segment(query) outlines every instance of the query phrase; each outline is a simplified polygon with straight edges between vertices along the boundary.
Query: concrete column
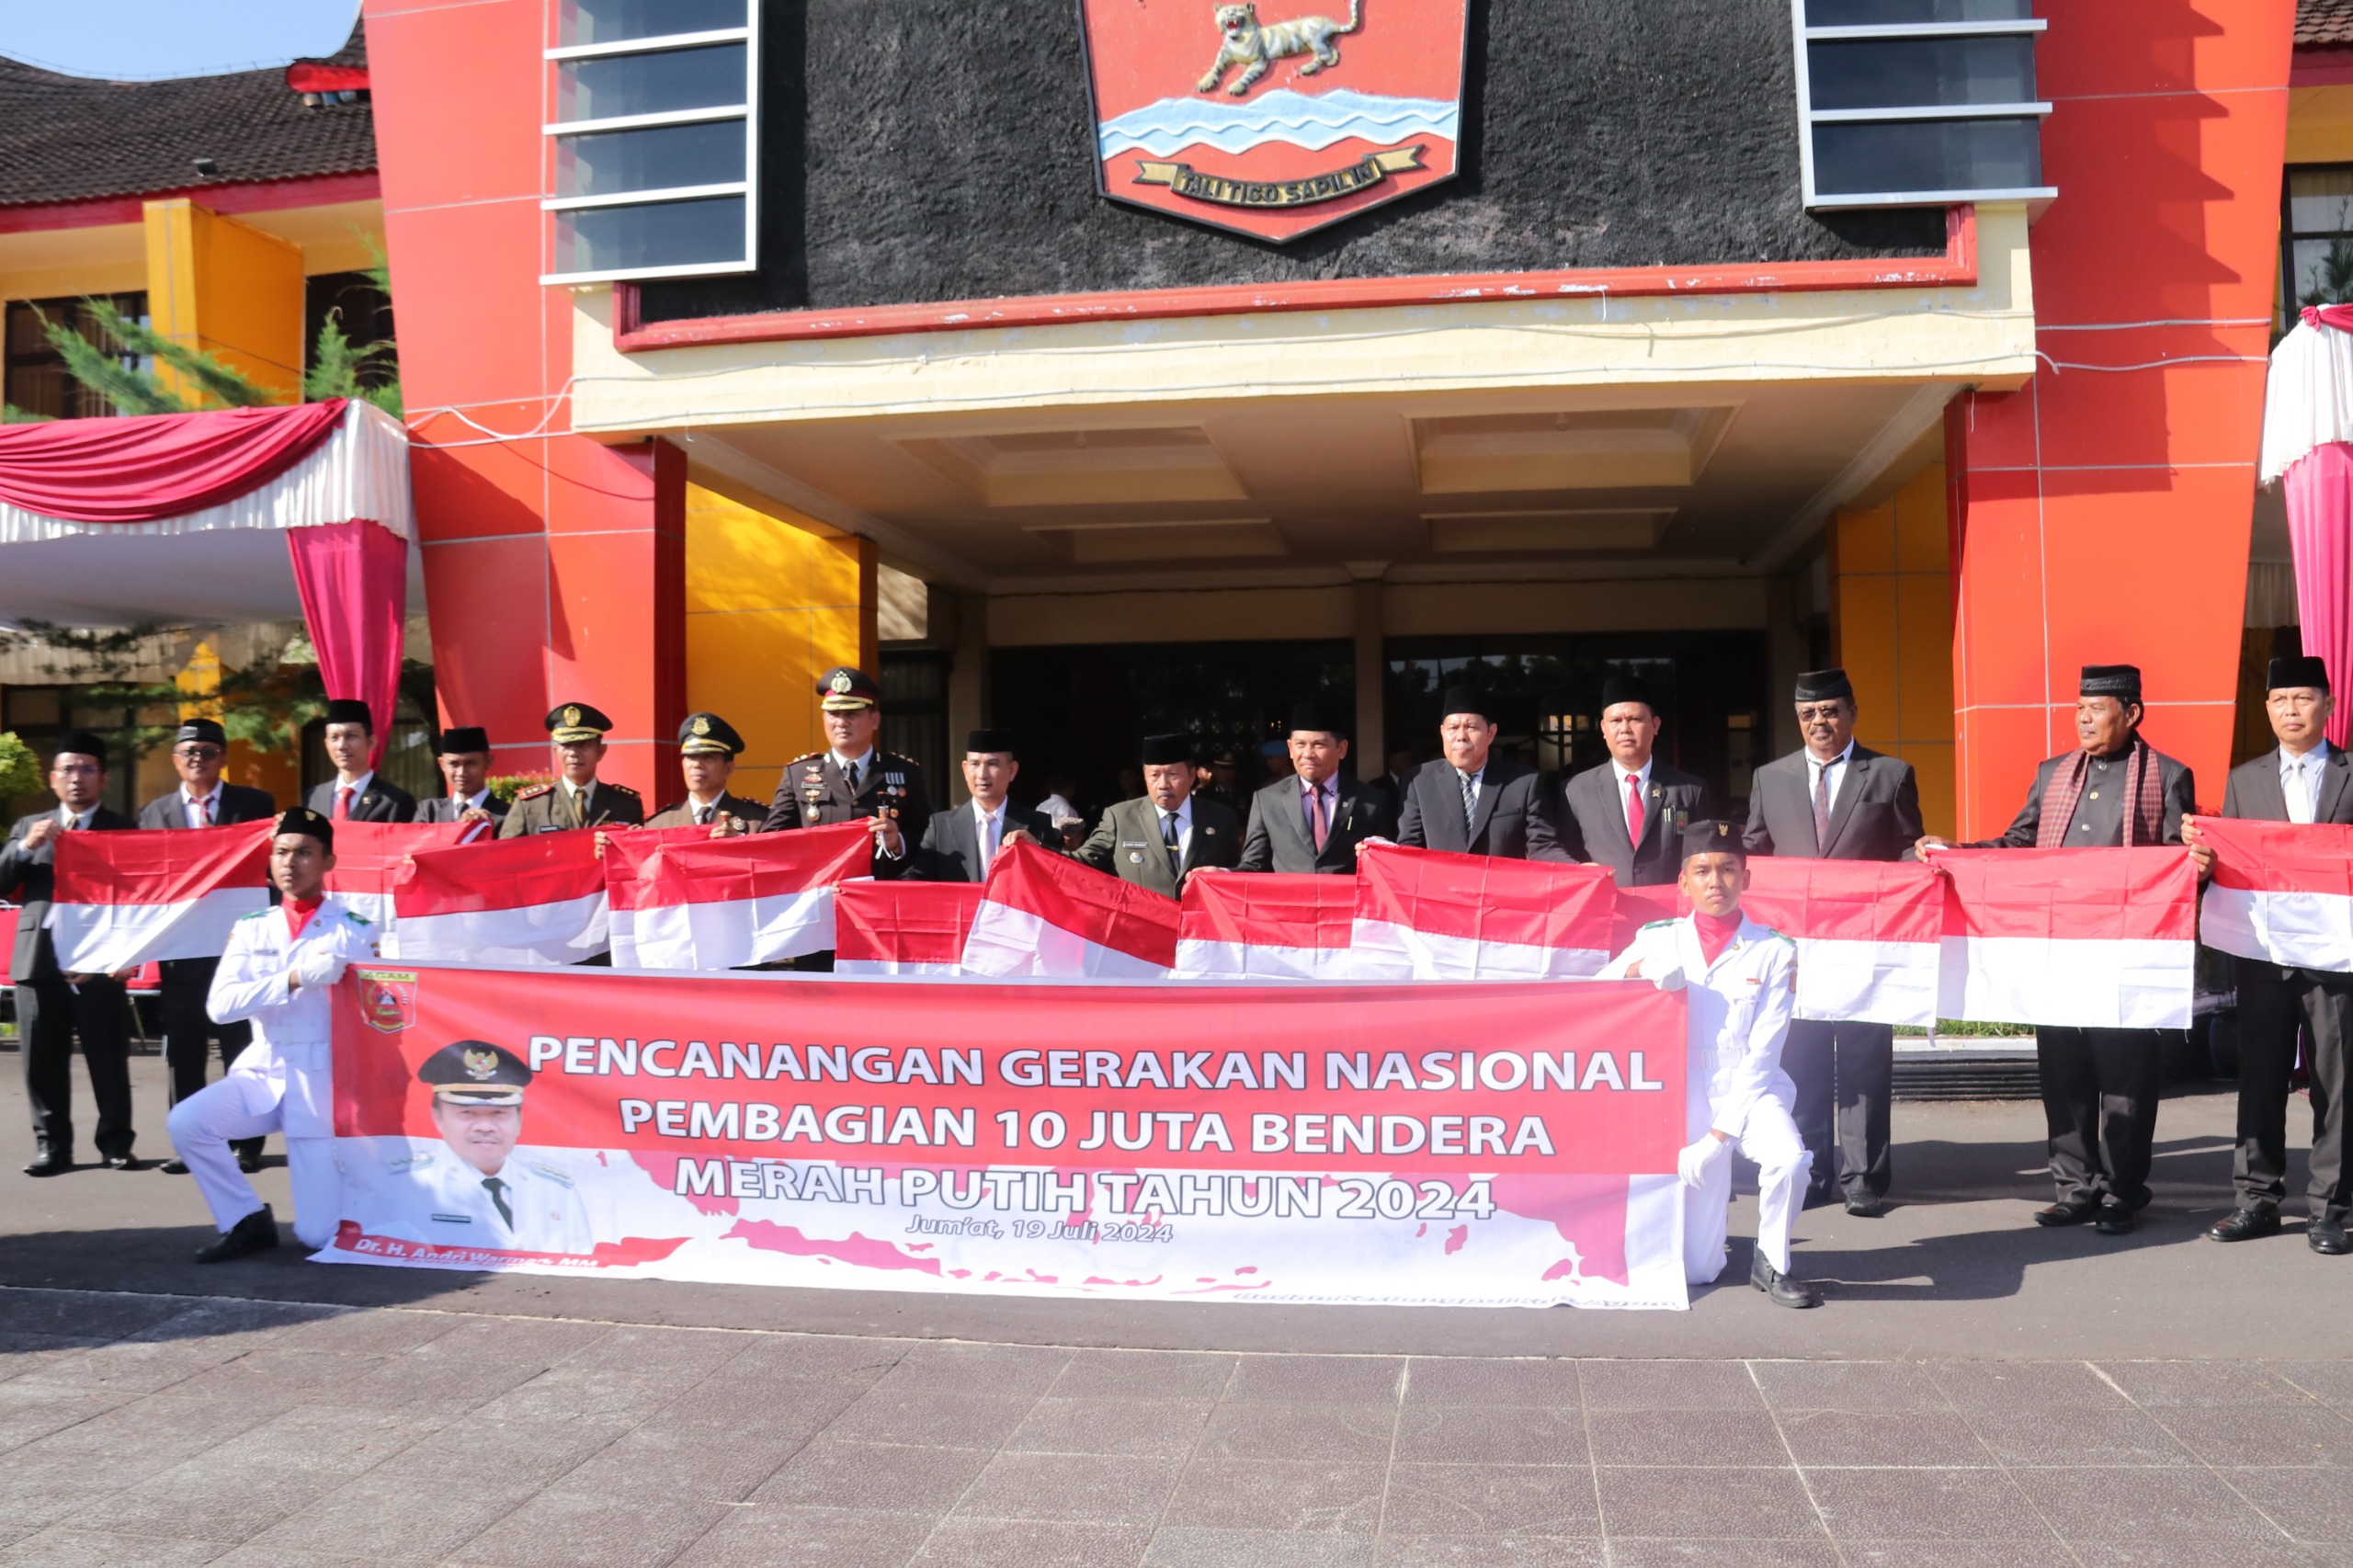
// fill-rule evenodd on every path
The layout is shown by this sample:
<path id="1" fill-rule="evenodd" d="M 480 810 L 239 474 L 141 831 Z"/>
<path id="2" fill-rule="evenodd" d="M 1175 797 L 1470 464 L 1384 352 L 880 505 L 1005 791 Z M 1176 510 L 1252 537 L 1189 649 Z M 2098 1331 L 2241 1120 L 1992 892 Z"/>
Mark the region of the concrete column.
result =
<path id="1" fill-rule="evenodd" d="M 301 246 L 210 210 L 184 198 L 142 204 L 150 319 L 155 332 L 190 349 L 210 355 L 285 402 L 298 402 L 304 362 L 305 293 Z M 158 366 L 158 381 L 192 403 L 201 398 L 201 389 L 168 366 Z"/>
<path id="2" fill-rule="evenodd" d="M 988 667 L 989 664 L 988 600 L 983 595 L 964 594 L 953 596 L 953 635 L 948 704 L 950 755 L 961 758 L 963 739 L 972 729 L 986 727 L 989 722 Z M 937 798 L 945 802 L 950 795 L 963 798 L 961 777 L 941 781 Z M 1036 800 L 1042 781 L 1032 776 L 1024 779 L 1025 799 Z M 935 606 L 950 596 L 936 585 L 931 592 Z"/>
<path id="3" fill-rule="evenodd" d="M 1385 680 L 1383 585 L 1379 576 L 1386 563 L 1351 563 L 1351 570 L 1358 574 L 1354 584 L 1354 650 L 1356 704 L 1356 728 L 1352 754 L 1359 778 L 1370 779 L 1381 776 L 1386 749 L 1384 733 Z"/>

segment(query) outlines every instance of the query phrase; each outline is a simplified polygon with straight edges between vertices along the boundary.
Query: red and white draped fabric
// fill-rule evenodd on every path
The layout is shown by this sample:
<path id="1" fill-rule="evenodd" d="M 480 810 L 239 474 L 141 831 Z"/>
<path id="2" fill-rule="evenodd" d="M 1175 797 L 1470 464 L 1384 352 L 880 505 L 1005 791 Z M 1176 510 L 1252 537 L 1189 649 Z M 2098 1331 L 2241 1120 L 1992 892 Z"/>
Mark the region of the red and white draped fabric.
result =
<path id="1" fill-rule="evenodd" d="M 961 973 L 962 950 L 984 892 L 980 884 L 961 882 L 926 882 L 855 878 L 840 882 L 835 890 L 835 974 L 952 976 Z"/>
<path id="2" fill-rule="evenodd" d="M 2323 659 L 2334 686 L 2343 689 L 2353 678 L 2353 305 L 2308 308 L 2270 355 L 2258 477 L 2266 485 L 2283 478 L 2303 651 Z M 2329 743 L 2343 748 L 2353 739 L 2353 704 L 2341 704 L 2326 727 Z"/>
<path id="3" fill-rule="evenodd" d="M 2216 855 L 2214 873 L 2201 899 L 2200 940 L 2220 950 L 2258 961 L 2333 972 L 2353 971 L 2353 826 L 2200 818 L 2199 829 Z"/>
<path id="4" fill-rule="evenodd" d="M 1357 893 L 1354 877 L 1308 874 L 1260 874 L 1203 869 L 1188 877 L 1180 907 L 1180 933 L 1173 973 L 1176 977 L 1222 980 L 1346 980 L 1351 978 L 1351 940 Z"/>
<path id="5" fill-rule="evenodd" d="M 2120 849 L 1932 850 L 1931 865 L 1949 878 L 1944 911 L 1939 1017 L 1967 1020 L 2090 1028 L 2184 1028 L 2190 1025 L 2197 934 L 2197 877 L 2187 851 L 2177 846 Z"/>
<path id="6" fill-rule="evenodd" d="M 641 867 L 656 847 L 672 842 L 710 841 L 710 828 L 690 825 L 665 829 L 609 829 L 603 832 L 605 845 L 603 862 L 606 881 L 608 949 L 612 964 L 618 970 L 642 967 L 635 943 L 635 912 Z"/>
<path id="7" fill-rule="evenodd" d="M 656 844 L 639 864 L 632 904 L 632 941 L 637 967 L 660 970 L 720 971 L 793 959 L 831 949 L 835 941 L 835 884 L 847 878 L 870 874 L 874 836 L 863 822 L 791 832 L 714 839 L 708 837 Z"/>
<path id="8" fill-rule="evenodd" d="M 335 868 L 327 874 L 326 890 L 348 908 L 389 933 L 395 924 L 392 884 L 406 858 L 413 853 L 451 847 L 465 840 L 472 824 L 399 824 L 345 822 L 335 824 Z"/>
<path id="9" fill-rule="evenodd" d="M 268 907 L 268 847 L 275 824 L 266 821 L 198 832 L 151 831 L 66 833 L 55 840 L 54 898 L 47 921 L 60 970 L 68 973 L 116 973 L 153 960 L 219 956 L 236 920 Z"/>
<path id="10" fill-rule="evenodd" d="M 1022 840 L 1013 840 L 994 860 L 965 943 L 961 963 L 966 974 L 1015 977 L 1135 979 L 1165 978 L 1176 961 L 1180 923 L 1178 903 Z"/>
<path id="11" fill-rule="evenodd" d="M 1472 981 L 1563 979 L 1596 975 L 1612 956 L 1615 883 L 1607 868 L 1514 860 L 1391 846 L 1368 846 L 1358 853 L 1350 972 L 1356 979 Z"/>
<path id="12" fill-rule="evenodd" d="M 1866 1022 L 1932 1028 L 1937 1015 L 1945 887 L 1942 880 L 1926 865 L 1758 857 L 1750 860 L 1751 885 L 1742 903 L 1745 914 L 1796 941 L 1799 950 L 1796 1016 L 1802 1018 Z"/>
<path id="13" fill-rule="evenodd" d="M 392 881 L 396 925 L 384 957 L 487 965 L 556 966 L 578 962 L 608 950 L 606 873 L 591 832 L 536 835 L 418 853 L 407 858 Z"/>

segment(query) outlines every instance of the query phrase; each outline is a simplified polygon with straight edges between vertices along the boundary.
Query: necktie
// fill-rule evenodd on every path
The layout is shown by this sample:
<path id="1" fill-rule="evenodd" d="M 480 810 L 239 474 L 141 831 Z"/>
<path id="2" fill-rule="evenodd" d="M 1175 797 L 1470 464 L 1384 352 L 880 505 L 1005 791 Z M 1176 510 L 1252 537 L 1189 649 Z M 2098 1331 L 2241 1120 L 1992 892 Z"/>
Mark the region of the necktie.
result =
<path id="1" fill-rule="evenodd" d="M 335 790 L 331 820 L 337 822 L 347 821 L 353 790 L 349 785 L 338 785 Z"/>
<path id="2" fill-rule="evenodd" d="M 1182 871 L 1180 848 L 1176 816 L 1172 812 L 1164 812 L 1162 816 L 1162 835 L 1172 877 L 1181 877 Z"/>
<path id="3" fill-rule="evenodd" d="M 2313 820 L 2313 800 L 2304 771 L 2305 758 L 2299 756 L 2290 759 L 2290 782 L 2289 806 L 2290 823 L 2310 824 Z"/>
<path id="4" fill-rule="evenodd" d="M 1310 786 L 1313 843 L 1318 852 L 1325 846 L 1328 836 L 1328 815 L 1324 785 L 1317 784 Z"/>
<path id="5" fill-rule="evenodd" d="M 1642 841 L 1646 819 L 1641 794 L 1641 778 L 1639 774 L 1628 774 L 1625 778 L 1627 795 L 1626 812 L 1630 842 L 1638 847 Z"/>
<path id="6" fill-rule="evenodd" d="M 1813 797 L 1813 812 L 1817 840 L 1817 854 L 1825 852 L 1829 836 L 1829 822 L 1831 804 L 1828 765 L 1816 765 L 1815 780 Z"/>
<path id="7" fill-rule="evenodd" d="M 484 1178 L 483 1185 L 489 1193 L 495 1207 L 511 1233 L 513 1228 L 513 1214 L 506 1194 L 506 1183 L 495 1176 Z"/>
<path id="8" fill-rule="evenodd" d="M 195 801 L 199 826 L 208 827 L 212 825 L 212 816 L 211 799 L 208 796 Z"/>
<path id="9" fill-rule="evenodd" d="M 698 805 L 695 811 L 695 822 L 697 825 L 706 826 L 710 824 L 714 807 L 708 805 Z"/>
<path id="10" fill-rule="evenodd" d="M 854 761 L 847 764 L 843 770 L 850 792 L 855 795 L 859 789 L 860 766 L 858 762 Z"/>
<path id="11" fill-rule="evenodd" d="M 1475 776 L 1458 772 L 1461 785 L 1467 842 L 1475 814 L 1476 798 Z"/>

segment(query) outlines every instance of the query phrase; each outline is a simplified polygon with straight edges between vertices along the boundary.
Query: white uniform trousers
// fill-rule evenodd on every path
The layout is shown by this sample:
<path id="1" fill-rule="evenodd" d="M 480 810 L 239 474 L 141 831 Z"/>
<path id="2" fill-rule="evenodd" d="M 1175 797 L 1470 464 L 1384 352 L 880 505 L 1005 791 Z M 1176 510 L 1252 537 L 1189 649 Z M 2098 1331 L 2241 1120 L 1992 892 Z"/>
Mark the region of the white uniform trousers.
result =
<path id="1" fill-rule="evenodd" d="M 1742 1134 L 1733 1141 L 1733 1151 L 1760 1166 L 1757 1248 L 1777 1271 L 1787 1273 L 1790 1267 L 1792 1235 L 1812 1162 L 1788 1108 L 1769 1096 L 1753 1102 Z M 1724 1267 L 1733 1174 L 1733 1159 L 1723 1157 L 1715 1164 L 1701 1187 L 1685 1187 L 1685 1257 L 1688 1283 L 1713 1282 Z"/>
<path id="2" fill-rule="evenodd" d="M 284 1109 L 279 1089 L 267 1077 L 233 1072 L 173 1107 L 166 1120 L 169 1136 L 210 1208 L 218 1229 L 224 1233 L 264 1205 L 236 1163 L 230 1142 L 285 1130 Z M 285 1140 L 294 1203 L 293 1230 L 306 1246 L 322 1247 L 333 1239 L 341 1202 L 341 1181 L 333 1138 L 287 1136 Z"/>

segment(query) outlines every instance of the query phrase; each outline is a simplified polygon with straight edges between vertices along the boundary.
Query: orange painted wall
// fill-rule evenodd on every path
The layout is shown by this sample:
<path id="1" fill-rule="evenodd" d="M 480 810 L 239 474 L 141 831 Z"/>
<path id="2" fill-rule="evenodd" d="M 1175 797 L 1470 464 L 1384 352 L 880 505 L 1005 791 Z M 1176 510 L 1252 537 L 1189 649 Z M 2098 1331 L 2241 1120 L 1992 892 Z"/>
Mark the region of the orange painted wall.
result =
<path id="1" fill-rule="evenodd" d="M 2051 22 L 2039 53 L 2041 92 L 2055 107 L 2042 134 L 2046 178 L 2061 194 L 2032 232 L 2032 267 L 2040 349 L 2052 360 L 2019 392 L 1960 398 L 1948 416 L 1954 505 L 1956 737 L 1960 832 L 1966 837 L 1997 833 L 2019 807 L 2037 761 L 2074 745 L 2070 715 L 2080 665 L 2124 661 L 2144 670 L 2148 740 L 2193 767 L 2201 802 L 2219 803 L 2229 751 L 2277 238 L 2293 0 L 2046 0 L 2035 8 Z"/>
<path id="2" fill-rule="evenodd" d="M 1862 744 L 1904 759 L 1914 765 L 1927 830 L 1949 836 L 1954 830 L 1953 636 L 1946 472 L 1942 463 L 1930 463 L 1880 506 L 1836 514 L 1829 531 L 1828 554 L 1834 661 L 1849 672 L 1859 707 L 1858 738 Z"/>
<path id="3" fill-rule="evenodd" d="M 142 204 L 149 307 L 153 330 L 175 342 L 213 356 L 273 394 L 273 401 L 299 402 L 304 359 L 305 293 L 302 247 L 182 198 Z M 158 367 L 158 380 L 190 401 L 201 400 L 202 390 L 167 367 Z"/>
<path id="4" fill-rule="evenodd" d="M 550 184 L 540 127 L 546 118 L 545 0 L 365 0 L 388 247 L 400 322 L 404 392 L 413 428 L 412 465 L 443 722 L 487 726 L 501 773 L 546 768 L 544 714 L 560 701 L 590 702 L 616 721 L 605 775 L 659 799 L 676 786 L 675 734 L 685 710 L 683 457 L 662 442 L 610 447 L 568 434 L 571 302 L 564 291 L 541 286 L 547 228 L 539 203 Z"/>

